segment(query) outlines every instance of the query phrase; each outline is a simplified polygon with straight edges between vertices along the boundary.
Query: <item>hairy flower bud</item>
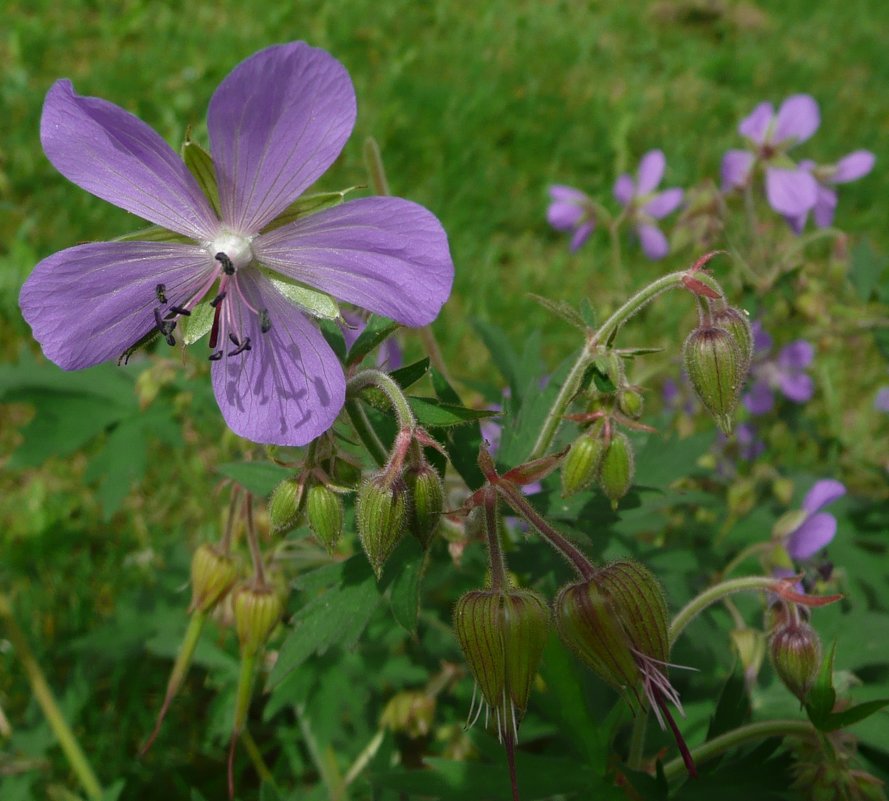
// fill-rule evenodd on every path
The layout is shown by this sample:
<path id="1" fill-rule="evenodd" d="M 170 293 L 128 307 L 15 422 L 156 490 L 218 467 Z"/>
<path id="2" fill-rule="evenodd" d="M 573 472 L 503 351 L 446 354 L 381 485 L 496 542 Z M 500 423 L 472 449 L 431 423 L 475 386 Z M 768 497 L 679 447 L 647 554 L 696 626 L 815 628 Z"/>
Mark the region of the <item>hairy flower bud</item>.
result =
<path id="1" fill-rule="evenodd" d="M 407 489 L 403 481 L 387 482 L 384 473 L 378 473 L 369 477 L 359 488 L 356 506 L 356 524 L 361 542 L 372 568 L 379 579 L 386 560 L 403 536 L 408 516 Z"/>
<path id="2" fill-rule="evenodd" d="M 597 477 L 605 448 L 604 440 L 590 432 L 584 432 L 573 443 L 562 465 L 561 472 L 562 496 L 566 498 L 589 486 Z"/>
<path id="3" fill-rule="evenodd" d="M 776 672 L 784 685 L 804 703 L 817 677 L 821 659 L 821 646 L 820 639 L 815 631 L 808 623 L 801 621 L 791 621 L 779 627 L 773 633 L 769 642 L 769 653 Z"/>
<path id="4" fill-rule="evenodd" d="M 216 547 L 204 543 L 196 549 L 192 559 L 191 566 L 192 599 L 189 611 L 209 612 L 229 590 L 237 579 L 238 571 L 237 563 L 229 556 L 223 553 Z"/>
<path id="5" fill-rule="evenodd" d="M 299 520 L 302 510 L 304 498 L 304 483 L 294 478 L 288 478 L 283 480 L 275 487 L 268 501 L 268 512 L 272 530 L 277 533 L 286 531 L 295 527 Z"/>
<path id="6" fill-rule="evenodd" d="M 632 484 L 634 472 L 634 461 L 632 447 L 626 435 L 619 431 L 614 431 L 611 436 L 602 456 L 599 468 L 598 478 L 600 487 L 607 497 L 611 500 L 612 508 L 616 509 L 618 501 L 626 494 Z"/>
<path id="7" fill-rule="evenodd" d="M 333 552 L 343 533 L 344 510 L 342 501 L 339 495 L 323 484 L 312 484 L 306 492 L 305 509 L 306 517 L 310 528 L 329 553 Z"/>
<path id="8" fill-rule="evenodd" d="M 626 416 L 634 420 L 639 418 L 642 414 L 644 404 L 644 400 L 640 391 L 634 387 L 625 386 L 620 389 L 617 394 L 617 402 L 619 410 Z"/>
<path id="9" fill-rule="evenodd" d="M 464 594 L 455 605 L 454 628 L 466 659 L 486 703 L 495 713 L 498 729 L 511 724 L 514 730 L 526 710 L 533 679 L 538 667 L 547 638 L 549 613 L 545 600 L 538 594 L 528 590 L 476 590 Z"/>
<path id="10" fill-rule="evenodd" d="M 282 616 L 284 607 L 280 592 L 272 586 L 259 586 L 253 583 L 241 584 L 233 593 L 233 611 L 236 629 L 243 654 L 255 655 L 264 644 Z"/>
<path id="11" fill-rule="evenodd" d="M 748 315 L 744 312 L 733 307 L 727 306 L 713 313 L 712 322 L 714 326 L 726 330 L 733 338 L 738 347 L 741 357 L 742 375 L 746 375 L 752 360 L 754 349 L 753 331 Z"/>
<path id="12" fill-rule="evenodd" d="M 714 417 L 720 429 L 727 434 L 731 433 L 733 424 L 732 416 L 736 407 L 746 371 L 742 354 L 733 336 L 723 328 L 710 326 L 696 328 L 687 338 L 684 345 L 684 359 L 687 372 L 698 397 Z"/>
<path id="13" fill-rule="evenodd" d="M 424 548 L 428 548 L 438 527 L 444 507 L 444 492 L 441 478 L 436 470 L 430 465 L 424 462 L 418 466 L 409 468 L 404 473 L 404 479 L 408 489 L 410 499 L 408 521 L 408 529 Z"/>

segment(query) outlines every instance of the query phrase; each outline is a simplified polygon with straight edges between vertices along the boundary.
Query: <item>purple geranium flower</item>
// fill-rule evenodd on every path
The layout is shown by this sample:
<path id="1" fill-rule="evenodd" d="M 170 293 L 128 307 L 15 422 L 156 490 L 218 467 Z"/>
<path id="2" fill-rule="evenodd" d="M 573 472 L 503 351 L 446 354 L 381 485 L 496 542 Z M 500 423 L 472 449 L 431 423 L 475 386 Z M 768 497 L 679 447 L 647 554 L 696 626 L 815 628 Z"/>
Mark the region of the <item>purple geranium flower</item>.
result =
<path id="1" fill-rule="evenodd" d="M 837 522 L 833 514 L 818 511 L 846 494 L 846 489 L 841 482 L 831 479 L 824 479 L 816 482 L 807 494 L 803 502 L 802 509 L 805 515 L 798 525 L 785 536 L 785 546 L 790 557 L 796 561 L 804 561 L 812 557 L 832 541 L 836 532 Z"/>
<path id="2" fill-rule="evenodd" d="M 551 201 L 547 211 L 547 220 L 555 230 L 572 232 L 570 246 L 571 252 L 576 252 L 586 241 L 593 232 L 595 225 L 595 212 L 590 198 L 582 191 L 563 185 L 552 185 L 549 190 Z"/>
<path id="3" fill-rule="evenodd" d="M 41 123 L 41 139 L 46 156 L 63 175 L 87 191 L 174 233 L 163 241 L 119 241 L 85 244 L 59 252 L 40 262 L 21 290 L 20 306 L 46 356 L 65 369 L 81 369 L 119 356 L 156 329 L 172 343 L 175 324 L 209 298 L 202 310 L 212 321 L 210 343 L 214 392 L 226 422 L 237 434 L 259 442 L 287 445 L 305 444 L 330 427 L 344 403 L 345 381 L 341 365 L 297 298 L 306 286 L 414 327 L 432 322 L 449 294 L 454 274 L 446 236 L 438 220 L 424 208 L 400 198 L 361 198 L 284 224 L 274 222 L 336 159 L 353 128 L 356 112 L 354 90 L 346 69 L 327 53 L 299 42 L 267 48 L 238 65 L 220 84 L 209 103 L 208 126 L 219 199 L 207 197 L 181 159 L 158 134 L 134 116 L 106 100 L 76 95 L 69 80 L 59 80 L 47 93 Z"/>
<path id="4" fill-rule="evenodd" d="M 752 378 L 752 383 L 747 393 L 743 396 L 742 401 L 749 412 L 753 415 L 767 414 L 774 406 L 774 389 L 778 390 L 787 398 L 797 403 L 804 403 L 810 400 L 814 393 L 814 383 L 806 371 L 814 357 L 814 347 L 805 340 L 794 341 L 780 350 L 776 358 L 772 359 L 766 357 L 772 346 L 771 337 L 756 320 L 753 324 L 754 342 L 754 358 L 750 373 Z"/>
<path id="5" fill-rule="evenodd" d="M 816 199 L 812 211 L 815 225 L 820 228 L 828 227 L 833 223 L 837 202 L 837 193 L 832 187 L 838 184 L 847 183 L 863 177 L 871 171 L 875 162 L 874 154 L 865 150 L 858 150 L 847 155 L 834 165 L 818 166 L 811 160 L 805 160 L 800 163 L 800 168 L 810 173 L 816 181 Z M 786 217 L 788 223 L 797 234 L 802 232 L 808 217 L 808 209 L 799 215 Z"/>
<path id="6" fill-rule="evenodd" d="M 662 180 L 666 163 L 662 150 L 651 150 L 644 155 L 639 165 L 636 182 L 629 174 L 623 174 L 618 177 L 613 189 L 615 197 L 626 209 L 627 216 L 633 225 L 638 236 L 644 253 L 651 261 L 665 257 L 669 251 L 669 245 L 665 236 L 655 222 L 676 210 L 683 200 L 683 189 L 671 188 L 658 193 L 654 191 Z"/>
<path id="7" fill-rule="evenodd" d="M 796 218 L 807 213 L 815 207 L 818 188 L 816 180 L 809 171 L 795 164 L 786 153 L 792 147 L 810 138 L 820 125 L 820 113 L 816 101 L 809 95 L 801 94 L 789 97 L 784 101 L 776 114 L 771 103 L 761 103 L 739 124 L 738 132 L 749 141 L 750 150 L 729 150 L 724 156 L 721 169 L 723 191 L 747 187 L 756 165 L 763 164 L 765 171 L 766 194 L 770 207 L 786 217 Z"/>

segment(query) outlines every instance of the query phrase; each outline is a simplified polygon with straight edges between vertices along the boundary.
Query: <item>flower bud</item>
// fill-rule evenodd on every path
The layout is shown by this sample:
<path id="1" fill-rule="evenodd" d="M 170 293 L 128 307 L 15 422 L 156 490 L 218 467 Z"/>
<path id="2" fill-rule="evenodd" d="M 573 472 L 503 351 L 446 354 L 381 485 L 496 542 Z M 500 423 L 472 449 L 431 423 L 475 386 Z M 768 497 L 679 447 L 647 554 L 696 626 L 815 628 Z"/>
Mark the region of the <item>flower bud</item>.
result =
<path id="1" fill-rule="evenodd" d="M 240 585 L 233 594 L 233 611 L 236 629 L 243 654 L 251 655 L 256 654 L 264 644 L 279 621 L 284 611 L 284 605 L 279 591 L 271 586 L 261 586 L 252 583 Z"/>
<path id="2" fill-rule="evenodd" d="M 776 629 L 772 635 L 769 644 L 770 657 L 776 672 L 784 685 L 804 703 L 817 677 L 821 659 L 821 645 L 819 637 L 813 628 L 804 621 L 789 623 Z"/>
<path id="3" fill-rule="evenodd" d="M 585 432 L 576 439 L 564 460 L 561 470 L 562 496 L 566 498 L 589 486 L 597 476 L 605 448 L 604 441 L 599 437 L 593 435 L 589 432 Z"/>
<path id="4" fill-rule="evenodd" d="M 409 494 L 408 529 L 424 548 L 428 548 L 439 525 L 444 505 L 444 492 L 441 478 L 436 470 L 430 465 L 424 462 L 418 466 L 409 468 L 404 473 L 404 478 Z"/>
<path id="5" fill-rule="evenodd" d="M 288 478 L 281 481 L 274 489 L 268 501 L 268 513 L 272 530 L 277 533 L 286 531 L 295 527 L 300 519 L 304 497 L 304 482 L 294 478 Z"/>
<path id="6" fill-rule="evenodd" d="M 696 328 L 687 338 L 684 345 L 684 356 L 685 366 L 696 393 L 704 405 L 714 417 L 720 429 L 727 434 L 731 434 L 733 423 L 732 418 L 738 399 L 745 372 L 742 354 L 733 336 L 726 329 L 709 326 Z"/>
<path id="7" fill-rule="evenodd" d="M 414 739 L 424 737 L 430 733 L 434 721 L 436 702 L 435 696 L 423 690 L 404 690 L 395 694 L 386 705 L 380 718 L 380 724 L 387 729 L 399 733 L 403 733 Z"/>
<path id="8" fill-rule="evenodd" d="M 517 711 L 519 721 L 526 710 L 531 688 L 547 638 L 549 614 L 545 599 L 530 590 L 476 590 L 464 594 L 455 605 L 454 627 L 465 657 L 487 705 L 495 711 L 499 726 L 505 725 Z"/>
<path id="9" fill-rule="evenodd" d="M 727 306 L 715 312 L 712 316 L 712 322 L 715 327 L 725 329 L 732 337 L 738 347 L 741 356 L 742 376 L 746 375 L 752 360 L 754 349 L 753 331 L 747 313 L 732 307 Z"/>
<path id="10" fill-rule="evenodd" d="M 625 386 L 618 391 L 617 398 L 618 408 L 623 414 L 631 419 L 638 419 L 642 414 L 644 404 L 644 400 L 640 391 L 633 387 Z"/>
<path id="11" fill-rule="evenodd" d="M 305 511 L 308 524 L 312 531 L 321 542 L 329 553 L 333 552 L 343 533 L 344 510 L 342 501 L 339 495 L 323 484 L 312 484 L 306 492 Z"/>
<path id="12" fill-rule="evenodd" d="M 405 484 L 401 480 L 389 483 L 382 472 L 369 477 L 359 488 L 356 506 L 356 524 L 363 548 L 378 579 L 381 575 L 385 561 L 395 548 L 403 535 L 408 516 L 407 511 L 407 492 Z"/>
<path id="13" fill-rule="evenodd" d="M 614 431 L 601 459 L 598 477 L 600 488 L 611 501 L 612 508 L 616 510 L 618 501 L 626 494 L 632 484 L 634 472 L 634 461 L 632 447 L 626 435 L 619 431 Z"/>
<path id="14" fill-rule="evenodd" d="M 191 567 L 192 598 L 189 611 L 209 612 L 229 590 L 237 579 L 238 568 L 234 559 L 223 553 L 215 547 L 207 544 L 202 544 L 196 550 L 192 558 Z"/>

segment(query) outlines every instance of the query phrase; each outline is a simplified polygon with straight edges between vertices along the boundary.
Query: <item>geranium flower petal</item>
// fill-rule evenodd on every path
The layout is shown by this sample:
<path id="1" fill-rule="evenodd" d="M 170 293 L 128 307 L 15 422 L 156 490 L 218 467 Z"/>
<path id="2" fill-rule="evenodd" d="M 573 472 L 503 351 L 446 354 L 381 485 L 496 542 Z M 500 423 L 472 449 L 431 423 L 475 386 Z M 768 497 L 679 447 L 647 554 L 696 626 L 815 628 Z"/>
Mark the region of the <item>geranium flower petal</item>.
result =
<path id="1" fill-rule="evenodd" d="M 833 479 L 824 479 L 816 482 L 808 492 L 803 502 L 802 507 L 805 511 L 811 514 L 817 511 L 827 505 L 837 500 L 846 494 L 846 487 L 840 482 Z"/>
<path id="2" fill-rule="evenodd" d="M 454 271 L 445 232 L 436 217 L 423 207 L 403 199 L 392 197 L 371 197 L 348 202 L 312 215 L 258 237 L 253 244 L 257 260 L 271 269 L 350 303 L 410 326 L 424 326 L 434 319 L 450 294 Z"/>
<path id="3" fill-rule="evenodd" d="M 266 48 L 241 63 L 220 83 L 211 100 L 208 113 L 208 128 L 219 187 L 220 203 L 224 221 L 238 233 L 253 234 L 260 230 L 322 175 L 338 156 L 352 130 L 356 114 L 356 100 L 351 80 L 344 66 L 326 52 L 298 42 Z"/>
<path id="4" fill-rule="evenodd" d="M 806 403 L 814 396 L 814 384 L 812 378 L 807 374 L 803 372 L 789 372 L 778 375 L 778 383 L 782 393 L 789 399 L 797 403 Z"/>
<path id="5" fill-rule="evenodd" d="M 808 210 L 799 215 L 793 216 L 784 215 L 784 219 L 795 234 L 800 235 L 805 228 L 806 223 L 808 219 Z"/>
<path id="6" fill-rule="evenodd" d="M 818 104 L 811 96 L 804 94 L 799 94 L 787 98 L 782 104 L 778 111 L 772 141 L 776 143 L 782 143 L 791 139 L 795 145 L 811 137 L 817 130 L 820 124 L 820 114 Z"/>
<path id="7" fill-rule="evenodd" d="M 751 114 L 744 118 L 739 125 L 738 132 L 743 136 L 757 144 L 763 144 L 770 124 L 774 116 L 774 108 L 770 102 L 763 102 L 756 106 Z"/>
<path id="8" fill-rule="evenodd" d="M 742 188 L 747 184 L 754 161 L 754 155 L 750 152 L 745 150 L 731 149 L 724 154 L 721 166 L 721 173 L 722 191 L 726 192 L 732 189 Z"/>
<path id="9" fill-rule="evenodd" d="M 830 183 L 844 183 L 856 180 L 866 175 L 872 170 L 875 163 L 875 155 L 868 150 L 857 150 L 847 155 L 838 162 L 833 173 L 830 178 Z"/>
<path id="10" fill-rule="evenodd" d="M 570 202 L 580 206 L 584 205 L 588 200 L 588 196 L 582 191 L 566 185 L 557 185 L 549 186 L 549 193 L 552 200 L 557 202 L 559 201 Z"/>
<path id="11" fill-rule="evenodd" d="M 668 215 L 677 209 L 682 202 L 684 195 L 683 189 L 678 188 L 671 188 L 657 194 L 644 206 L 643 212 L 656 219 L 660 219 Z"/>
<path id="12" fill-rule="evenodd" d="M 666 163 L 664 154 L 661 150 L 657 149 L 648 152 L 643 156 L 638 169 L 638 176 L 637 193 L 640 195 L 646 195 L 652 192 L 660 183 L 663 177 Z"/>
<path id="13" fill-rule="evenodd" d="M 754 347 L 755 353 L 759 355 L 767 352 L 772 348 L 773 342 L 771 335 L 765 330 L 760 320 L 755 320 L 752 324 Z"/>
<path id="14" fill-rule="evenodd" d="M 837 203 L 837 193 L 833 190 L 819 184 L 817 191 L 816 202 L 813 212 L 813 217 L 817 226 L 823 228 L 828 227 L 833 224 Z"/>
<path id="15" fill-rule="evenodd" d="M 788 538 L 786 547 L 789 554 L 794 560 L 803 561 L 812 557 L 829 544 L 835 536 L 837 525 L 836 519 L 828 513 L 819 513 L 807 518 Z"/>
<path id="16" fill-rule="evenodd" d="M 774 396 L 772 390 L 766 382 L 762 381 L 756 381 L 742 398 L 742 402 L 746 409 L 753 415 L 760 415 L 768 413 L 774 406 Z"/>
<path id="17" fill-rule="evenodd" d="M 345 396 L 345 380 L 342 367 L 317 327 L 258 274 L 252 271 L 244 271 L 239 275 L 238 286 L 254 307 L 267 309 L 272 327 L 262 334 L 259 318 L 243 303 L 234 302 L 230 311 L 234 316 L 242 342 L 249 336 L 252 350 L 231 356 L 225 355 L 213 363 L 212 374 L 214 393 L 227 425 L 238 435 L 255 442 L 288 446 L 304 445 L 331 427 L 343 404 Z M 233 349 L 227 342 L 221 347 Z"/>
<path id="18" fill-rule="evenodd" d="M 560 231 L 570 230 L 579 223 L 583 215 L 583 209 L 579 207 L 576 203 L 569 201 L 555 201 L 548 206 L 547 213 L 547 220 L 552 227 Z"/>
<path id="19" fill-rule="evenodd" d="M 780 368 L 785 371 L 790 370 L 800 370 L 809 366 L 812 362 L 814 358 L 814 348 L 812 344 L 806 340 L 800 339 L 792 342 L 782 348 L 777 357 L 777 362 Z"/>
<path id="20" fill-rule="evenodd" d="M 587 240 L 594 230 L 594 225 L 591 223 L 586 223 L 579 226 L 571 238 L 570 246 L 570 250 L 572 253 L 577 251 Z"/>
<path id="21" fill-rule="evenodd" d="M 621 205 L 626 206 L 631 202 L 635 193 L 635 185 L 631 176 L 627 174 L 621 174 L 617 179 L 614 185 L 613 190 L 614 197 Z"/>
<path id="22" fill-rule="evenodd" d="M 817 194 L 817 184 L 812 175 L 803 170 L 796 169 L 792 170 L 771 167 L 766 170 L 766 192 L 769 205 L 777 212 L 786 216 L 795 217 L 812 209 L 815 205 Z"/>
<path id="23" fill-rule="evenodd" d="M 642 249 L 647 258 L 651 260 L 658 260 L 665 257 L 669 251 L 669 244 L 664 234 L 656 226 L 642 223 L 636 226 L 636 232 L 639 238 Z"/>
<path id="24" fill-rule="evenodd" d="M 146 220 L 195 239 L 206 239 L 214 235 L 219 223 L 209 203 L 182 160 L 158 134 L 141 120 L 113 103 L 98 98 L 76 95 L 69 80 L 59 80 L 50 89 L 45 99 L 41 120 L 41 142 L 48 159 L 62 175 L 85 190 Z"/>
<path id="25" fill-rule="evenodd" d="M 24 316 L 47 357 L 65 370 L 80 369 L 118 358 L 142 337 L 156 327 L 154 310 L 160 306 L 156 291 L 158 284 L 164 284 L 167 302 L 180 306 L 207 281 L 215 266 L 204 248 L 185 244 L 150 242 L 105 242 L 81 245 L 53 254 L 38 264 L 23 286 L 19 302 Z"/>

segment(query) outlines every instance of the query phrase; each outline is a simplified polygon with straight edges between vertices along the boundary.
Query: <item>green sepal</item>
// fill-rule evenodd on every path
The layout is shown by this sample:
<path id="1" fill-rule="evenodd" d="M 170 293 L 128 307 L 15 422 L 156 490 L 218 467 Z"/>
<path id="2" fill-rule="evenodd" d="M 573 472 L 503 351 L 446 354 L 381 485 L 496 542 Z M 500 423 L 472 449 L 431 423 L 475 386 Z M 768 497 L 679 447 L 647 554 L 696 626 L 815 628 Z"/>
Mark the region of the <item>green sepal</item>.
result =
<path id="1" fill-rule="evenodd" d="M 634 473 L 634 454 L 629 440 L 623 432 L 617 431 L 612 434 L 610 441 L 605 448 L 600 460 L 598 476 L 599 485 L 604 493 L 611 501 L 613 509 L 617 507 L 617 503 L 627 492 L 632 484 Z"/>
<path id="2" fill-rule="evenodd" d="M 320 193 L 302 196 L 292 203 L 280 214 L 262 229 L 261 233 L 266 233 L 293 222 L 301 218 L 320 211 L 337 206 L 343 203 L 347 194 L 362 187 L 353 186 L 340 191 Z"/>
<path id="3" fill-rule="evenodd" d="M 384 474 L 378 473 L 369 477 L 359 488 L 356 504 L 355 520 L 360 540 L 366 555 L 378 579 L 381 577 L 384 564 L 404 534 L 408 516 L 407 504 L 408 500 L 406 487 L 403 481 L 387 483 Z"/>
<path id="4" fill-rule="evenodd" d="M 180 334 L 185 345 L 193 344 L 202 338 L 210 331 L 216 310 L 208 303 L 200 303 L 193 308 L 190 316 L 179 317 Z"/>
<path id="5" fill-rule="evenodd" d="M 337 302 L 328 295 L 317 290 L 306 287 L 280 274 L 260 265 L 260 269 L 278 292 L 291 303 L 315 318 L 334 320 L 340 319 L 341 315 Z"/>
<path id="6" fill-rule="evenodd" d="M 191 139 L 190 129 L 186 131 L 186 136 L 181 149 L 182 157 L 187 167 L 198 183 L 217 216 L 221 219 L 221 211 L 215 167 L 209 152 Z"/>
<path id="7" fill-rule="evenodd" d="M 734 336 L 724 328 L 710 327 L 695 328 L 685 341 L 683 352 L 686 370 L 697 395 L 716 421 L 723 434 L 731 434 L 733 426 L 733 417 L 745 375 L 743 356 Z"/>
<path id="8" fill-rule="evenodd" d="M 590 485 L 597 477 L 604 449 L 604 442 L 601 438 L 592 436 L 588 433 L 583 433 L 576 439 L 564 460 L 561 472 L 562 497 L 567 498 Z"/>

